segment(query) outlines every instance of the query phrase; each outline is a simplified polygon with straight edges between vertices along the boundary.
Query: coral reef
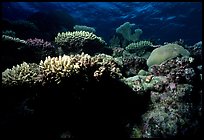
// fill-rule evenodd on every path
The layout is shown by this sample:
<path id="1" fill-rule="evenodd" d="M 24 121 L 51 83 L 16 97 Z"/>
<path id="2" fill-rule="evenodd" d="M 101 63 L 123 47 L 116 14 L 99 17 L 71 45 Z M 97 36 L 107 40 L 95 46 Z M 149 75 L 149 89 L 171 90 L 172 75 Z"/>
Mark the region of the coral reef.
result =
<path id="1" fill-rule="evenodd" d="M 77 78 L 79 78 L 79 80 L 87 80 L 91 78 L 92 80 L 94 77 L 98 80 L 102 77 L 107 74 L 110 76 L 115 77 L 120 76 L 120 69 L 116 67 L 117 63 L 116 64 L 111 56 L 102 55 L 102 54 L 91 57 L 90 55 L 82 53 L 81 55 L 77 54 L 78 55 L 74 55 L 66 56 L 67 55 L 50 58 L 52 57 L 47 57 L 44 62 L 42 60 L 40 63 L 40 67 L 43 71 L 43 75 L 44 75 L 43 79 L 45 84 L 52 83 L 60 84 L 64 78 L 66 79 L 70 77 L 72 78 L 76 76 L 82 76 Z"/>
<path id="2" fill-rule="evenodd" d="M 28 39 L 26 40 L 26 44 L 27 46 L 23 48 L 22 48 L 24 52 L 28 53 L 31 56 L 29 60 L 27 59 L 25 59 L 29 62 L 33 62 L 38 63 L 40 60 L 45 59 L 46 56 L 51 56 L 51 57 L 56 55 L 56 49 L 50 42 L 46 41 L 42 40 L 44 39 L 39 39 L 36 38 L 32 39 Z"/>
<path id="3" fill-rule="evenodd" d="M 66 54 L 71 53 L 69 52 L 79 53 L 83 52 L 88 53 L 92 55 L 97 52 L 99 52 L 102 50 L 106 43 L 105 42 L 101 37 L 97 37 L 95 34 L 83 31 L 75 31 L 73 32 L 66 32 L 58 33 L 57 37 L 55 37 L 55 40 L 56 44 L 60 46 L 65 53 Z"/>
<path id="4" fill-rule="evenodd" d="M 111 48 L 113 49 L 113 53 L 112 56 L 114 57 L 118 57 L 123 56 L 123 54 L 124 48 L 118 47 L 113 47 L 115 48 Z"/>
<path id="5" fill-rule="evenodd" d="M 128 45 L 125 49 L 129 51 L 131 51 L 141 47 L 152 46 L 153 44 L 149 41 L 140 41 L 136 43 L 132 43 Z"/>
<path id="6" fill-rule="evenodd" d="M 125 49 L 127 52 L 133 54 L 134 52 L 134 55 L 141 57 L 143 57 L 147 59 L 152 51 L 153 50 L 154 50 L 152 42 L 148 41 L 140 41 L 136 43 L 132 43 L 128 45 Z"/>
<path id="7" fill-rule="evenodd" d="M 198 42 L 192 46 L 185 46 L 185 50 L 186 49 L 191 53 L 190 57 L 191 55 L 195 60 L 198 66 L 201 62 L 202 64 L 202 41 L 201 41 L 199 42 Z"/>
<path id="8" fill-rule="evenodd" d="M 2 37 L 2 60 L 1 64 L 2 76 L 2 90 L 1 95 L 6 96 L 0 101 L 6 107 L 1 114 L 0 124 L 3 129 L 2 133 L 6 135 L 11 134 L 15 136 L 42 138 L 65 138 L 102 137 L 125 138 L 129 137 L 134 138 L 168 138 L 193 136 L 200 133 L 202 110 L 202 85 L 200 84 L 202 80 L 202 41 L 197 43 L 193 46 L 184 45 L 183 40 L 170 43 L 154 45 L 149 41 L 139 41 L 139 38 L 142 33 L 142 29 L 136 29 L 134 33 L 131 33 L 132 27 L 136 24 L 125 23 L 116 29 L 116 34 L 111 40 L 109 45 L 101 38 L 94 34 L 95 28 L 73 24 L 72 18 L 63 11 L 59 11 L 51 10 L 50 13 L 44 12 L 38 12 L 29 17 L 29 21 L 3 21 L 10 25 L 8 29 L 3 28 Z M 32 28 L 34 32 L 43 31 L 43 33 L 32 38 L 27 31 Z M 20 27 L 19 30 L 26 29 L 21 35 L 15 27 Z M 52 23 L 47 28 L 47 23 Z M 43 36 L 41 40 L 37 38 Z M 18 128 L 21 124 L 22 128 Z M 55 44 L 50 42 L 52 40 Z M 72 32 L 73 29 L 77 30 Z"/>
<path id="9" fill-rule="evenodd" d="M 146 76 L 136 75 L 137 76 L 129 77 L 123 80 L 125 83 L 133 89 L 134 92 L 135 90 L 135 94 L 139 94 L 144 95 L 142 94 L 147 94 L 147 92 L 151 91 L 155 91 L 159 92 L 163 91 L 165 86 L 167 82 L 167 78 L 162 76 L 156 76 L 150 75 Z"/>
<path id="10" fill-rule="evenodd" d="M 123 67 L 122 71 L 123 71 L 125 77 L 129 77 L 135 75 L 139 72 L 140 69 L 147 69 L 146 61 L 147 60 L 141 57 L 133 56 L 126 56 L 128 57 L 123 57 L 122 63 L 123 61 Z"/>
<path id="11" fill-rule="evenodd" d="M 147 64 L 149 67 L 153 65 L 158 65 L 165 61 L 176 57 L 180 55 L 185 56 L 189 56 L 190 54 L 187 50 L 183 48 L 183 47 L 176 44 L 168 44 L 163 46 L 162 46 L 153 50 L 151 54 L 147 60 Z"/>
<path id="12" fill-rule="evenodd" d="M 21 39 L 9 36 L 5 35 L 2 35 L 2 40 L 5 41 L 9 41 L 17 43 L 26 44 L 26 41 Z"/>
<path id="13" fill-rule="evenodd" d="M 198 131 L 199 127 L 198 122 L 201 116 L 200 112 L 201 106 L 201 94 L 196 92 L 192 85 L 188 84 L 177 84 L 169 81 L 169 79 L 165 76 L 152 76 L 154 75 L 143 76 L 135 75 L 137 76 L 127 78 L 123 80 L 128 86 L 132 88 L 135 93 L 136 94 L 144 96 L 146 95 L 150 95 L 150 102 L 148 111 L 143 114 L 141 118 L 143 120 L 137 122 L 133 125 L 130 137 L 133 138 L 157 138 L 157 137 L 161 138 L 174 137 L 187 136 L 187 135 L 191 136 L 193 132 Z"/>
<path id="14" fill-rule="evenodd" d="M 84 31 L 94 33 L 96 32 L 95 28 L 81 25 L 75 25 L 73 28 L 74 30 L 79 31 Z"/>
<path id="15" fill-rule="evenodd" d="M 141 29 L 135 29 L 135 31 L 132 35 L 131 30 L 131 28 L 136 24 L 130 24 L 129 22 L 125 22 L 125 23 L 121 25 L 116 29 L 116 33 L 118 33 L 122 34 L 122 35 L 126 40 L 134 42 L 138 41 L 140 36 L 143 32 Z"/>
<path id="16" fill-rule="evenodd" d="M 184 136 L 191 136 L 192 131 L 197 131 L 198 122 L 197 122 L 199 117 L 200 117 L 198 112 L 198 105 L 196 108 L 195 104 L 192 99 L 192 95 L 190 94 L 193 94 L 192 89 L 193 89 L 192 85 L 184 84 L 182 85 L 178 85 L 174 87 L 174 89 L 161 93 L 155 92 L 151 92 L 151 99 L 153 103 L 151 107 L 152 109 L 143 115 L 142 132 L 142 137 L 145 138 L 153 138 L 158 137 L 162 138 Z"/>
<path id="17" fill-rule="evenodd" d="M 12 69 L 7 69 L 3 72 L 2 73 L 2 87 L 33 87 L 35 83 L 35 76 L 36 78 L 40 71 L 40 70 L 39 66 L 37 64 L 33 63 L 29 64 L 25 62 L 22 63 L 22 64 L 15 66 L 14 65 Z"/>
<path id="18" fill-rule="evenodd" d="M 168 77 L 168 78 L 171 82 L 182 83 L 190 83 L 194 82 L 196 76 L 195 69 L 193 65 L 193 58 L 191 57 L 179 57 L 172 59 L 165 62 L 159 65 L 155 65 L 151 67 L 150 68 L 149 70 L 153 75 L 158 76 L 164 76 Z"/>
<path id="19" fill-rule="evenodd" d="M 118 36 L 114 35 L 110 40 L 109 42 L 110 46 L 110 48 L 116 48 L 114 47 L 118 48 L 116 47 L 121 47 L 120 42 L 120 40 Z"/>

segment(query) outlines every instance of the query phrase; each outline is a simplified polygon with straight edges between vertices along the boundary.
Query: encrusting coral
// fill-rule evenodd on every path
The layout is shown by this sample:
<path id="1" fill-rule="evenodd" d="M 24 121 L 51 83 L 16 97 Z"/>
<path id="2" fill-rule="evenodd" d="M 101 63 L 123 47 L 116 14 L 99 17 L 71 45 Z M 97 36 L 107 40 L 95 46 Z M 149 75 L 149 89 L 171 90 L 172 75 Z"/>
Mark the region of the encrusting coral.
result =
<path id="1" fill-rule="evenodd" d="M 149 70 L 153 75 L 158 76 L 164 76 L 168 77 L 168 78 L 171 82 L 182 83 L 190 83 L 194 82 L 196 75 L 194 67 L 193 69 L 193 64 L 195 63 L 193 58 L 191 57 L 190 57 L 187 56 L 179 58 L 181 57 L 174 58 L 163 63 L 159 65 L 155 65 L 150 67 Z"/>

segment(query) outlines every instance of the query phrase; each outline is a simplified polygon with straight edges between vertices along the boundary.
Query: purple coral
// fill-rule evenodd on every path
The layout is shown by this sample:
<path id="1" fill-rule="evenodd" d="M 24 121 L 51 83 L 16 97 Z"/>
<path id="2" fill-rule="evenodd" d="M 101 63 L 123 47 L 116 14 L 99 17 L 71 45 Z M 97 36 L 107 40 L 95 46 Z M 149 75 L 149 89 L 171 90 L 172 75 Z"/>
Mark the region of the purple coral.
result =
<path id="1" fill-rule="evenodd" d="M 182 83 L 186 82 L 189 83 L 193 81 L 195 77 L 195 72 L 193 68 L 192 69 L 192 64 L 193 58 L 189 57 L 184 57 L 180 58 L 178 57 L 167 61 L 166 62 L 159 65 L 155 65 L 150 68 L 150 71 L 153 75 L 158 76 L 167 76 L 170 82 Z"/>
<path id="2" fill-rule="evenodd" d="M 54 48 L 54 47 L 50 42 L 46 41 L 42 40 L 44 39 L 40 39 L 34 38 L 36 39 L 27 39 L 26 41 L 28 46 L 38 47 L 47 48 Z"/>
<path id="3" fill-rule="evenodd" d="M 55 46 L 50 43 L 51 42 L 45 41 L 42 39 L 35 38 L 33 39 L 27 39 L 26 42 L 26 47 L 22 48 L 25 50 L 25 53 L 30 55 L 30 56 L 29 60 L 26 61 L 31 62 L 38 62 L 43 59 L 45 59 L 46 56 L 54 56 L 56 55 L 56 51 Z"/>

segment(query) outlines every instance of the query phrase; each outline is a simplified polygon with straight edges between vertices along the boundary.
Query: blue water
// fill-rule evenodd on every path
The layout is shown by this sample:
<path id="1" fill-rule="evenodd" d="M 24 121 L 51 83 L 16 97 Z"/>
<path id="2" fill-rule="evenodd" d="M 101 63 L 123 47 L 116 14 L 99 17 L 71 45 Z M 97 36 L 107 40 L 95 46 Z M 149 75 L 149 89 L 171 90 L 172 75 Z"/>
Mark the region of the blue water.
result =
<path id="1" fill-rule="evenodd" d="M 125 22 L 135 23 L 135 28 L 141 28 L 143 31 L 141 38 L 142 39 L 152 40 L 158 43 L 169 42 L 175 41 L 180 39 L 180 38 L 184 40 L 188 45 L 192 45 L 201 40 L 202 40 L 202 2 L 2 2 L 2 17 L 11 20 L 24 19 L 28 19 L 33 13 L 41 11 L 56 10 L 63 10 L 75 20 L 74 24 L 86 25 L 87 26 L 95 27 L 97 35 L 102 37 L 108 42 L 115 33 L 115 29 Z"/>

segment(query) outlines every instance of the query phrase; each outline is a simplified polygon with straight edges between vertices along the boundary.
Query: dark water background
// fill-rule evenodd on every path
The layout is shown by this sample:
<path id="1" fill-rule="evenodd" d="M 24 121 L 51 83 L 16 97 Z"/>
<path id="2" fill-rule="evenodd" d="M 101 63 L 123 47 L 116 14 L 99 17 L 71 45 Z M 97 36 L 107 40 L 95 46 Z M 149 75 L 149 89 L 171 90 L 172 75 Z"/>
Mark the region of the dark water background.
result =
<path id="1" fill-rule="evenodd" d="M 115 29 L 125 22 L 135 23 L 135 28 L 140 28 L 144 31 L 140 39 L 149 39 L 154 41 L 159 44 L 166 42 L 170 42 L 175 41 L 181 38 L 189 45 L 192 45 L 201 40 L 202 40 L 202 2 L 2 2 L 2 17 L 10 20 L 25 19 L 29 19 L 30 16 L 35 13 L 38 12 L 54 10 L 63 10 L 66 14 L 71 16 L 72 19 L 70 23 L 65 23 L 71 25 L 66 30 L 71 30 L 71 26 L 75 25 L 75 24 L 88 26 L 95 27 L 97 35 L 102 37 L 108 42 L 115 33 Z M 54 22 L 56 19 L 52 19 L 49 23 Z M 49 24 L 44 25 L 49 27 Z"/>

